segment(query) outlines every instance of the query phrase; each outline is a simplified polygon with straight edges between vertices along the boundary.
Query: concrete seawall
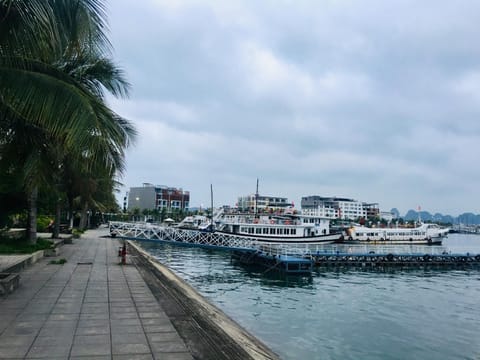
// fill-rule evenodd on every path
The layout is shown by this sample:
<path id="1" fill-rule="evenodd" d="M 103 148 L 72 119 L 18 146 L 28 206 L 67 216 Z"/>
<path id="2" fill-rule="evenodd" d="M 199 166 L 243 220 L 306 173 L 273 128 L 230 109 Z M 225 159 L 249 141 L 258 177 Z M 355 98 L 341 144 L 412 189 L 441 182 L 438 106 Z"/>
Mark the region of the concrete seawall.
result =
<path id="1" fill-rule="evenodd" d="M 162 305 L 166 313 L 191 352 L 194 358 L 203 359 L 279 359 L 279 357 L 264 344 L 249 333 L 215 306 L 210 303 L 183 280 L 176 275 L 131 241 L 127 241 L 130 255 L 130 261 L 134 263 L 156 298 Z"/>

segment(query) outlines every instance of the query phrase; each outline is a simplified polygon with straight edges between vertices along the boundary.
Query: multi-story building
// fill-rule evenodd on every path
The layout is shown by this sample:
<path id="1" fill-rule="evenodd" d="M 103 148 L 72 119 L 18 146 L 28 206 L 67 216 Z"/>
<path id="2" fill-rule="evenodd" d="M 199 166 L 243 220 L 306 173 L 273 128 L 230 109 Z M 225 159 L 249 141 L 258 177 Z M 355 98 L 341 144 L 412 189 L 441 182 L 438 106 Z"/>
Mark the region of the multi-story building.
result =
<path id="1" fill-rule="evenodd" d="M 176 209 L 189 210 L 190 192 L 179 189 L 162 185 L 155 185 L 148 183 L 144 183 L 142 187 L 131 187 L 128 193 L 128 204 L 127 209 L 130 211 L 136 208 L 141 210 L 146 209 L 151 210 L 156 209 L 160 210 L 164 208 L 167 209 Z"/>
<path id="2" fill-rule="evenodd" d="M 323 197 L 314 195 L 315 196 L 302 197 L 301 204 L 302 211 L 308 214 L 308 213 L 335 219 L 335 218 L 340 219 L 355 220 L 359 218 L 372 218 L 378 216 L 379 212 L 378 204 L 370 204 L 346 198 L 330 197 Z"/>
<path id="3" fill-rule="evenodd" d="M 284 209 L 293 205 L 287 201 L 289 199 L 282 197 L 264 196 L 253 194 L 245 196 L 239 197 L 237 207 L 242 210 L 255 210 L 255 203 L 257 210 L 266 209 Z"/>

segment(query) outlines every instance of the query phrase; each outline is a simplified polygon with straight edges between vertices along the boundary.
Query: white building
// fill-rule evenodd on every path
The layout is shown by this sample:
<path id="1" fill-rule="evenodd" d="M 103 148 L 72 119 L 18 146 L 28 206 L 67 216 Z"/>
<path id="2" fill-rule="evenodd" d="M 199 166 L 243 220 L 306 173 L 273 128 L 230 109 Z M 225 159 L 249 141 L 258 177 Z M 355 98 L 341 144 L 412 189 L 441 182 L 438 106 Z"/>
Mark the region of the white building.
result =
<path id="1" fill-rule="evenodd" d="M 312 196 L 302 197 L 301 204 L 302 213 L 313 215 L 324 216 L 328 218 L 336 219 L 355 220 L 359 218 L 370 218 L 378 216 L 379 213 L 378 204 L 361 202 L 353 199 L 332 197 L 323 197 L 314 195 Z"/>
<path id="2" fill-rule="evenodd" d="M 237 207 L 243 210 L 255 210 L 256 205 L 257 210 L 264 209 L 284 209 L 288 207 L 292 206 L 292 204 L 288 202 L 288 198 L 269 196 L 264 196 L 252 194 L 251 195 L 243 196 L 239 197 Z"/>

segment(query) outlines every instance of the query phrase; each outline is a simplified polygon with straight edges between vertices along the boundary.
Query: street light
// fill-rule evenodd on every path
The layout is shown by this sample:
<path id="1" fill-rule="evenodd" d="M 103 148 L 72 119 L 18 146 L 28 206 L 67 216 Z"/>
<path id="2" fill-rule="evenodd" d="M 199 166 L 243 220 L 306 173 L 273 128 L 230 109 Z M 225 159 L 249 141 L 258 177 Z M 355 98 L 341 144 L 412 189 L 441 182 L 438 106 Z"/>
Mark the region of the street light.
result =
<path id="1" fill-rule="evenodd" d="M 169 190 L 167 191 L 168 195 L 168 199 L 167 208 L 169 209 L 169 213 L 171 209 L 171 196 L 173 192 L 171 191 L 173 190 Z"/>

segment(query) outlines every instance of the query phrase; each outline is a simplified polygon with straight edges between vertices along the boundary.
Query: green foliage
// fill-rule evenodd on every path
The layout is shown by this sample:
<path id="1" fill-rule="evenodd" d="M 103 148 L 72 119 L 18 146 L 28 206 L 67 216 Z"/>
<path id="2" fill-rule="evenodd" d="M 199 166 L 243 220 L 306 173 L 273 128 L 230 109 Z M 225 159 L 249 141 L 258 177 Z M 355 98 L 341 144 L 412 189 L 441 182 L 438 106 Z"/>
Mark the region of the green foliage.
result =
<path id="1" fill-rule="evenodd" d="M 49 231 L 48 227 L 51 221 L 52 221 L 52 217 L 50 216 L 42 215 L 38 215 L 37 220 L 37 231 L 40 232 L 47 232 Z"/>
<path id="2" fill-rule="evenodd" d="M 62 259 L 54 260 L 50 261 L 49 264 L 62 265 L 66 263 L 68 261 L 64 258 L 60 258 Z"/>
<path id="3" fill-rule="evenodd" d="M 0 254 L 21 254 L 32 253 L 39 250 L 42 250 L 51 248 L 54 242 L 41 238 L 39 238 L 35 244 L 32 244 L 27 241 L 27 239 L 14 239 L 4 236 L 0 238 Z"/>
<path id="4" fill-rule="evenodd" d="M 80 229 L 73 229 L 72 232 L 73 238 L 77 238 L 76 239 L 81 237 L 81 236 L 84 232 L 84 230 Z"/>

